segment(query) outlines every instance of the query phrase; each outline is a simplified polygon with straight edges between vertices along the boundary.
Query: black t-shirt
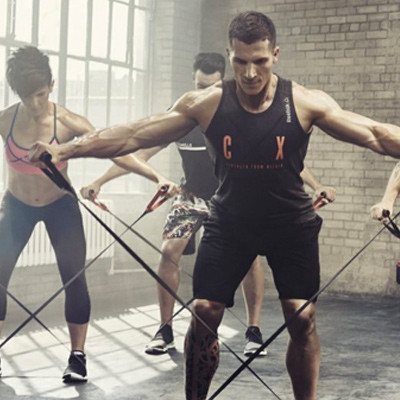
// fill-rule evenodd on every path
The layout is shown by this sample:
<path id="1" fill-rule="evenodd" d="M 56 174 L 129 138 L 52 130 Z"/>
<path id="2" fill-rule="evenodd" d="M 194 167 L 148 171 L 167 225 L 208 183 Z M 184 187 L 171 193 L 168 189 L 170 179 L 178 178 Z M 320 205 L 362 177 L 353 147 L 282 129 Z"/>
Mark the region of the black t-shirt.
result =
<path id="1" fill-rule="evenodd" d="M 217 110 L 205 134 L 206 139 L 220 184 L 218 189 L 212 200 L 213 211 L 218 215 L 232 220 L 253 223 L 264 223 L 275 224 L 307 221 L 315 217 L 311 199 L 305 191 L 300 173 L 304 166 L 303 161 L 308 147 L 309 135 L 303 131 L 296 114 L 293 102 L 291 81 L 278 78 L 278 83 L 272 105 L 262 113 L 250 113 L 241 106 L 236 94 L 236 84 L 234 80 L 224 81 L 222 97 Z"/>
<path id="2" fill-rule="evenodd" d="M 199 127 L 197 127 L 176 142 L 182 161 L 182 165 L 184 173 L 184 177 L 182 179 L 182 185 L 185 190 L 194 194 L 206 200 L 209 200 L 215 192 L 218 186 L 218 181 L 215 175 L 213 165 L 207 150 L 205 141 L 202 133 Z"/>

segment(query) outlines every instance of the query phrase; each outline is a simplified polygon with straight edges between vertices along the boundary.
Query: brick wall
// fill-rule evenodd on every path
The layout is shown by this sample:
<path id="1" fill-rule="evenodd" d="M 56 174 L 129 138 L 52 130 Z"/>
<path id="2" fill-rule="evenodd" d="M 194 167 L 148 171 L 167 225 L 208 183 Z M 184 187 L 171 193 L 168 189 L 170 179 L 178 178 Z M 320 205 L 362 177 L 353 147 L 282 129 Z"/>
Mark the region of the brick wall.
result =
<path id="1" fill-rule="evenodd" d="M 237 12 L 252 9 L 268 14 L 276 23 L 279 45 L 281 50 L 279 62 L 276 67 L 276 72 L 310 88 L 319 88 L 333 96 L 342 107 L 381 121 L 399 124 L 400 94 L 400 2 L 390 0 L 338 0 L 332 1 L 270 0 L 266 1 L 252 0 L 203 0 L 202 48 L 219 51 L 227 46 L 227 24 Z M 334 140 L 322 132 L 314 131 L 306 162 L 323 183 L 337 187 L 338 193 L 337 201 L 320 212 L 325 221 L 320 238 L 323 282 L 332 276 L 381 226 L 369 220 L 369 207 L 379 201 L 395 161 L 360 148 Z M 384 232 L 360 257 L 355 260 L 344 274 L 331 288 L 332 292 L 394 295 L 400 294 L 400 290 L 395 281 L 395 265 L 400 256 L 399 242 Z"/>

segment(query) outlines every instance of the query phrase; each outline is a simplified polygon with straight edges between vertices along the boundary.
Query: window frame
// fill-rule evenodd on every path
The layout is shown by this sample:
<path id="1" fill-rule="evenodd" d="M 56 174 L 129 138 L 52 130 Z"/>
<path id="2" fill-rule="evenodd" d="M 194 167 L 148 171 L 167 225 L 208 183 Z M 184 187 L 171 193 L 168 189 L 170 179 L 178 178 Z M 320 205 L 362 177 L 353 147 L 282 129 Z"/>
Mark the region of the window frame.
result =
<path id="1" fill-rule="evenodd" d="M 60 0 L 60 16 L 59 47 L 58 51 L 47 49 L 39 44 L 39 20 L 41 0 L 32 0 L 32 21 L 31 42 L 15 40 L 15 20 L 17 0 L 7 0 L 7 12 L 6 37 L 0 36 L 0 46 L 5 48 L 5 62 L 11 54 L 12 49 L 27 45 L 37 46 L 48 55 L 58 57 L 58 71 L 55 77 L 58 91 L 55 101 L 63 105 L 67 105 L 67 65 L 69 59 L 84 62 L 83 116 L 87 116 L 89 112 L 90 89 L 89 84 L 90 64 L 94 62 L 104 64 L 107 70 L 106 95 L 106 112 L 105 125 L 110 126 L 112 86 L 112 68 L 121 67 L 128 71 L 127 111 L 126 120 L 121 123 L 144 116 L 150 112 L 151 90 L 150 74 L 151 68 L 151 56 L 147 57 L 146 64 L 143 69 L 135 66 L 134 53 L 134 23 L 136 10 L 144 10 L 147 17 L 147 27 L 146 32 L 147 40 L 146 47 L 150 48 L 153 28 L 152 23 L 154 12 L 154 0 L 149 0 L 145 6 L 137 5 L 137 1 L 115 0 L 105 0 L 109 7 L 108 20 L 107 45 L 107 53 L 105 57 L 92 56 L 92 46 L 93 4 L 95 0 L 86 0 L 84 5 L 86 9 L 86 32 L 85 55 L 68 54 L 68 40 L 69 12 L 69 0 Z M 113 59 L 111 55 L 113 9 L 115 4 L 121 4 L 127 7 L 128 13 L 127 17 L 126 42 L 126 50 L 125 61 Z M 143 80 L 145 90 L 135 97 L 140 99 L 142 115 L 133 115 L 135 102 L 133 94 L 133 74 L 138 74 Z M 139 178 L 128 175 L 128 177 L 122 177 L 125 181 L 125 188 L 122 192 L 132 191 L 132 185 L 127 180 L 136 181 L 133 191 L 142 192 L 147 191 L 148 185 Z M 4 86 L 3 104 L 6 106 L 10 104 L 11 90 L 5 81 L 5 76 L 3 76 Z M 80 171 L 87 171 L 88 160 L 81 159 Z M 5 182 L 6 172 L 3 154 L 2 167 L 3 187 Z M 104 128 L 104 126 L 96 126 L 96 129 Z M 117 193 L 122 191 L 114 191 L 111 193 Z"/>

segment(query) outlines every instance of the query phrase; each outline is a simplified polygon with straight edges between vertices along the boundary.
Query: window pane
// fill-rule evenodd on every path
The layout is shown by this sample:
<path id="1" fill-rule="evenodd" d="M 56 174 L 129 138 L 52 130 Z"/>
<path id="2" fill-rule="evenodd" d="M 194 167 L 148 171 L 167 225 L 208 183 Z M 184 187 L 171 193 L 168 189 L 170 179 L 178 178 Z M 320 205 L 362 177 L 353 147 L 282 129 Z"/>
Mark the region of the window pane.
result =
<path id="1" fill-rule="evenodd" d="M 60 0 L 40 0 L 39 23 L 39 47 L 47 49 L 55 50 L 59 51 L 60 17 Z"/>
<path id="2" fill-rule="evenodd" d="M 113 163 L 108 159 L 82 158 L 80 159 L 74 159 L 69 161 L 68 174 L 71 180 L 73 187 L 78 189 L 91 183 L 106 171 Z M 102 193 L 105 191 L 102 187 Z M 105 184 L 104 188 L 108 186 Z"/>
<path id="3" fill-rule="evenodd" d="M 16 2 L 15 30 L 15 36 L 16 40 L 31 42 L 32 20 L 32 0 L 20 0 Z"/>
<path id="4" fill-rule="evenodd" d="M 135 5 L 138 6 L 145 7 L 149 8 L 152 7 L 152 0 L 135 0 Z"/>
<path id="5" fill-rule="evenodd" d="M 5 37 L 6 33 L 7 6 L 7 0 L 0 0 L 0 36 Z"/>
<path id="6" fill-rule="evenodd" d="M 0 109 L 6 108 L 5 107 L 5 103 L 4 99 L 5 95 L 5 80 L 6 82 L 5 73 L 5 67 L 6 61 L 5 52 L 5 48 L 4 46 L 0 46 Z"/>
<path id="7" fill-rule="evenodd" d="M 112 70 L 111 94 L 110 103 L 111 108 L 110 119 L 110 125 L 118 124 L 127 122 L 128 118 L 128 101 L 129 79 L 129 73 L 128 69 L 115 67 Z"/>
<path id="8" fill-rule="evenodd" d="M 67 64 L 66 91 L 66 106 L 70 109 L 75 113 L 82 115 L 84 114 L 84 93 L 85 71 L 85 62 L 71 59 L 68 59 Z"/>
<path id="9" fill-rule="evenodd" d="M 102 128 L 106 126 L 107 122 L 107 65 L 99 63 L 91 62 L 89 68 L 89 87 L 88 110 L 88 118 L 96 128 Z"/>
<path id="10" fill-rule="evenodd" d="M 98 57 L 107 57 L 107 45 L 108 31 L 109 9 L 109 2 L 106 0 L 97 0 L 93 2 L 92 27 L 92 44 L 91 55 Z"/>
<path id="11" fill-rule="evenodd" d="M 147 102 L 146 93 L 146 87 L 147 81 L 145 78 L 145 74 L 137 71 L 133 71 L 132 76 L 132 106 L 130 115 L 129 119 L 136 120 L 145 116 L 148 114 Z"/>
<path id="12" fill-rule="evenodd" d="M 53 89 L 53 91 L 50 97 L 50 100 L 54 102 L 58 102 L 58 86 L 59 82 L 58 81 L 59 61 L 59 57 L 54 55 L 50 55 L 49 58 L 50 66 L 52 71 L 53 79 L 55 82 Z"/>
<path id="13" fill-rule="evenodd" d="M 69 0 L 69 15 L 68 42 L 68 53 L 76 55 L 83 56 L 86 54 L 86 37 L 87 15 L 87 2 L 84 0 Z"/>
<path id="14" fill-rule="evenodd" d="M 147 67 L 148 55 L 148 28 L 149 24 L 148 17 L 148 13 L 142 10 L 137 9 L 135 10 L 134 25 L 134 57 L 133 61 L 136 68 L 144 69 Z"/>
<path id="15" fill-rule="evenodd" d="M 111 58 L 117 60 L 122 61 L 126 61 L 127 43 L 127 33 L 128 11 L 128 6 L 118 3 L 114 3 L 113 9 L 112 26 L 111 51 Z"/>

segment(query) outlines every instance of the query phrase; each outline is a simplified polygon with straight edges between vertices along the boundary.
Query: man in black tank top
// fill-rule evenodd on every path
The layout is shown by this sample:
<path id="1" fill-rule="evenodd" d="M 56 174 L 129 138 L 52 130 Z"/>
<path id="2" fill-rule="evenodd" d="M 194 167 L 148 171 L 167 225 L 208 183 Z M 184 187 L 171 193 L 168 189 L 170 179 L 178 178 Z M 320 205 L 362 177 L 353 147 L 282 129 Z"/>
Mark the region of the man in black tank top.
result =
<path id="1" fill-rule="evenodd" d="M 171 288 L 177 291 L 179 286 L 179 271 L 176 267 L 182 255 L 193 254 L 195 250 L 195 238 L 196 234 L 210 213 L 210 205 L 209 201 L 218 187 L 218 181 L 215 176 L 213 164 L 207 151 L 205 140 L 200 128 L 196 126 L 193 130 L 175 142 L 181 157 L 184 175 L 181 181 L 181 191 L 175 197 L 167 217 L 163 231 L 162 257 L 158 269 L 159 274 Z M 246 342 L 244 350 L 244 355 L 249 356 L 255 352 L 262 342 L 262 336 L 259 326 L 265 279 L 264 267 L 257 257 L 243 280 L 242 290 L 246 305 L 248 327 L 245 333 Z M 145 353 L 155 355 L 166 353 L 169 349 L 174 347 L 174 339 L 172 327 L 172 318 L 175 301 L 164 289 L 158 286 L 158 295 L 160 307 L 161 324 L 150 343 L 146 347 Z M 224 77 L 225 69 L 225 58 L 219 53 L 199 53 L 195 58 L 193 66 L 195 89 L 204 89 L 219 81 Z M 124 157 L 126 164 L 126 169 L 114 165 L 103 175 L 87 186 L 81 189 L 82 196 L 90 200 L 93 194 L 97 195 L 102 185 L 117 177 L 130 172 L 140 173 L 137 169 L 137 165 L 128 157 Z M 327 192 L 327 201 L 333 201 L 335 196 L 334 189 L 322 187 L 310 172 L 306 176 L 307 182 L 313 189 Z M 139 152 L 135 155 L 146 162 L 164 147 L 159 147 Z M 260 355 L 264 356 L 267 352 L 263 350 Z"/>
<path id="2" fill-rule="evenodd" d="M 53 162 L 80 157 L 112 157 L 178 140 L 199 124 L 206 137 L 219 181 L 219 187 L 212 199 L 211 214 L 204 226 L 205 230 L 198 251 L 193 282 L 195 300 L 194 311 L 208 327 L 193 317 L 185 340 L 186 372 L 186 400 L 204 400 L 219 362 L 219 350 L 217 333 L 225 308 L 232 305 L 235 291 L 258 254 L 265 254 L 272 271 L 285 319 L 290 319 L 319 289 L 318 236 L 322 220 L 316 215 L 310 198 L 305 194 L 300 176 L 311 130 L 314 125 L 337 139 L 368 148 L 378 153 L 400 158 L 400 126 L 376 121 L 342 109 L 332 97 L 320 90 L 311 90 L 273 74 L 273 66 L 278 60 L 279 51 L 273 22 L 264 14 L 251 11 L 238 14 L 230 23 L 228 55 L 234 72 L 234 80 L 218 84 L 199 92 L 191 91 L 182 96 L 168 112 L 91 134 L 53 149 L 45 143 L 37 142 L 31 149 L 30 161 L 38 162 L 41 154 L 47 150 L 52 156 Z M 316 328 L 315 306 L 313 302 L 289 323 L 288 329 L 290 337 L 286 362 L 296 400 L 315 400 L 320 361 L 320 346 Z"/>

